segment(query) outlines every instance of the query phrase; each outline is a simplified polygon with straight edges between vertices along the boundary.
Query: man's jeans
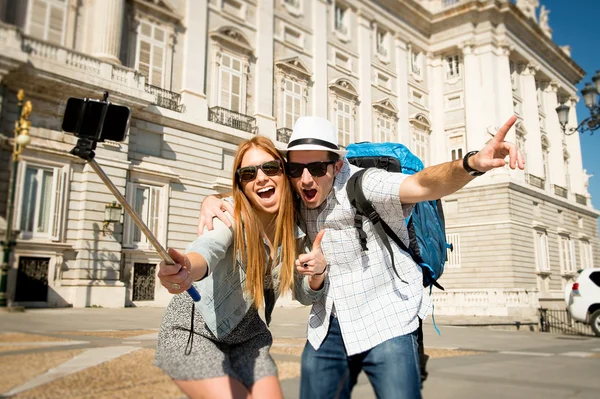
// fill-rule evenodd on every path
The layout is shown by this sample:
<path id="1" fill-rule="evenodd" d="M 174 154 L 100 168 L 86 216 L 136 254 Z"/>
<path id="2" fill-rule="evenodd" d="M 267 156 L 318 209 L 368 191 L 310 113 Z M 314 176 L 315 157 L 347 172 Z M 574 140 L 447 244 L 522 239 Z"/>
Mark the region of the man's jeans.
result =
<path id="1" fill-rule="evenodd" d="M 315 351 L 309 342 L 306 343 L 302 356 L 300 399 L 350 399 L 352 390 L 357 380 L 360 371 L 364 370 L 372 385 L 378 399 L 410 399 L 421 398 L 420 386 L 419 363 L 416 332 L 388 340 L 365 352 L 348 357 L 346 353 L 337 318 L 332 316 L 328 334 L 318 351 Z"/>

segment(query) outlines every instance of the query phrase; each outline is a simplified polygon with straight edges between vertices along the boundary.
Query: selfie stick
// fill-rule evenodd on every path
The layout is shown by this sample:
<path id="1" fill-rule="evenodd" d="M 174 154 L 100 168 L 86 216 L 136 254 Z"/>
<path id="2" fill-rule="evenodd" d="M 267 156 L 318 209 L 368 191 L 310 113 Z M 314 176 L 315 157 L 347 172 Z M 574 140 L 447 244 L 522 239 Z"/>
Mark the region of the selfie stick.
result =
<path id="1" fill-rule="evenodd" d="M 143 233 L 156 250 L 165 263 L 171 265 L 176 264 L 153 234 L 119 191 L 94 159 L 95 154 L 94 150 L 96 147 L 96 141 L 88 138 L 79 138 L 75 148 L 71 149 L 71 154 L 78 156 L 88 162 L 88 163 L 116 198 L 131 218 L 136 225 Z M 192 285 L 187 291 L 194 301 L 197 302 L 201 300 L 201 296 L 194 286 Z M 104 102 L 108 96 L 106 92 Z"/>

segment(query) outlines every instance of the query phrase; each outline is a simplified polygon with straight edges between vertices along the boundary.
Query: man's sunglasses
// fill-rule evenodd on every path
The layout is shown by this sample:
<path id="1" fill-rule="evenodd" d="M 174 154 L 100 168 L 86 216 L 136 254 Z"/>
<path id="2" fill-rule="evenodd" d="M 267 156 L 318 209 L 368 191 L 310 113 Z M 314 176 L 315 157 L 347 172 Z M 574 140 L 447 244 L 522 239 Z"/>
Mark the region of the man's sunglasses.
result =
<path id="1" fill-rule="evenodd" d="M 286 162 L 286 169 L 288 176 L 293 178 L 297 178 L 301 177 L 305 168 L 307 169 L 312 176 L 316 177 L 320 177 L 324 176 L 327 172 L 327 167 L 330 165 L 335 164 L 336 161 L 324 161 L 320 162 L 314 162 L 306 164 L 300 163 Z"/>
<path id="2" fill-rule="evenodd" d="M 239 168 L 236 172 L 240 182 L 247 182 L 252 181 L 256 178 L 259 168 L 268 176 L 275 176 L 279 174 L 282 170 L 282 166 L 280 160 L 271 160 L 256 166 L 250 166 Z"/>

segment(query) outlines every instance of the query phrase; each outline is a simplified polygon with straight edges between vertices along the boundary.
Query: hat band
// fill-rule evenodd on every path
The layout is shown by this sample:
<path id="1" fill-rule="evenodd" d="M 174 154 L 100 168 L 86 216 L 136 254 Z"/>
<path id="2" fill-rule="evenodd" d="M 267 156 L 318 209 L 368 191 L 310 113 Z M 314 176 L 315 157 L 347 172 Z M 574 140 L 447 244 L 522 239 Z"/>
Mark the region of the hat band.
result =
<path id="1" fill-rule="evenodd" d="M 318 139 L 310 138 L 302 138 L 304 139 L 299 139 L 295 140 L 288 144 L 287 148 L 288 150 L 295 146 L 309 144 L 322 146 L 331 149 L 335 150 L 339 150 L 338 146 L 330 142 Z"/>

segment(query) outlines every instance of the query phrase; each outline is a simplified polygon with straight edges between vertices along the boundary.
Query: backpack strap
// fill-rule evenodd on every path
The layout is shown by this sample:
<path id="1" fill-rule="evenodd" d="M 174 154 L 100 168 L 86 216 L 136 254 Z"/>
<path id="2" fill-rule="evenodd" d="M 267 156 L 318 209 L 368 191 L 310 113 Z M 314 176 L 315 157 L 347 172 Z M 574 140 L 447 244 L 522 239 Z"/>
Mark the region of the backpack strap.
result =
<path id="1" fill-rule="evenodd" d="M 366 240 L 367 236 L 362 227 L 362 216 L 366 217 L 371 221 L 376 232 L 379 236 L 390 255 L 395 274 L 402 282 L 407 283 L 400 275 L 395 264 L 393 252 L 388 237 L 390 231 L 393 240 L 398 242 L 403 250 L 410 254 L 404 244 L 382 219 L 371 203 L 365 196 L 362 187 L 362 178 L 367 169 L 363 169 L 351 176 L 347 184 L 347 192 L 350 202 L 356 210 L 355 219 L 355 226 L 358 231 L 362 249 L 367 251 Z"/>

